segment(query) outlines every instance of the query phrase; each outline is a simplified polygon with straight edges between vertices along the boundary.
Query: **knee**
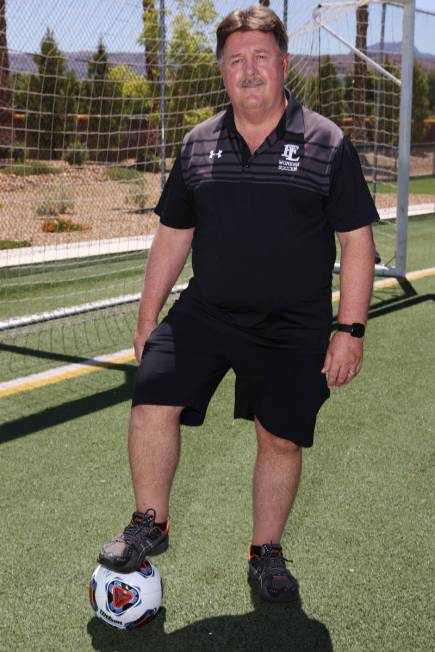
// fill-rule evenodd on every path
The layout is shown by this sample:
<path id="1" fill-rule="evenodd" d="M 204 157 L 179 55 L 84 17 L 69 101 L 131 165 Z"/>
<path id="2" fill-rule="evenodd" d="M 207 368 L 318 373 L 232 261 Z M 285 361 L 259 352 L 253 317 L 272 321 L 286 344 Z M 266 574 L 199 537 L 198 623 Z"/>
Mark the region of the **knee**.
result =
<path id="1" fill-rule="evenodd" d="M 292 441 L 281 437 L 271 433 L 267 430 L 256 419 L 257 440 L 259 448 L 269 451 L 272 453 L 280 455 L 299 455 L 302 448 Z"/>
<path id="2" fill-rule="evenodd" d="M 134 428 L 141 427 L 145 424 L 151 423 L 166 424 L 179 424 L 180 417 L 181 413 L 184 408 L 183 406 L 153 405 L 137 405 L 131 409 L 130 426 Z"/>

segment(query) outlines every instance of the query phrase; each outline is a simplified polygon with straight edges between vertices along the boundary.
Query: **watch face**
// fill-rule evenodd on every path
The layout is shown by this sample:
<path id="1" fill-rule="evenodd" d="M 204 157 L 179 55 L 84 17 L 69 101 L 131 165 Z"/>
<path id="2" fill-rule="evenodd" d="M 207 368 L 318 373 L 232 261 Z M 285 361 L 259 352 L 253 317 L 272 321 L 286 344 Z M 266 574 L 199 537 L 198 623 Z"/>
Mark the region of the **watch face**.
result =
<path id="1" fill-rule="evenodd" d="M 353 323 L 352 326 L 352 334 L 354 337 L 358 337 L 360 338 L 364 336 L 365 331 L 365 327 L 363 324 L 357 323 Z"/>

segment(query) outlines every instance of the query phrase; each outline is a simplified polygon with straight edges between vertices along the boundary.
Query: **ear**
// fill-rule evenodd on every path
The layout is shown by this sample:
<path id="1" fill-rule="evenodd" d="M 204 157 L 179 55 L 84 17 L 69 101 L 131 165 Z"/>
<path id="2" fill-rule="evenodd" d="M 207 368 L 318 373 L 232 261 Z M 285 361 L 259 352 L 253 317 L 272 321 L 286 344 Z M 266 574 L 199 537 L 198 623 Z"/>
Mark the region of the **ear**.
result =
<path id="1" fill-rule="evenodd" d="M 288 71 L 290 62 L 290 55 L 291 54 L 287 53 L 286 54 L 283 58 L 283 70 L 284 80 L 287 80 L 288 75 Z"/>

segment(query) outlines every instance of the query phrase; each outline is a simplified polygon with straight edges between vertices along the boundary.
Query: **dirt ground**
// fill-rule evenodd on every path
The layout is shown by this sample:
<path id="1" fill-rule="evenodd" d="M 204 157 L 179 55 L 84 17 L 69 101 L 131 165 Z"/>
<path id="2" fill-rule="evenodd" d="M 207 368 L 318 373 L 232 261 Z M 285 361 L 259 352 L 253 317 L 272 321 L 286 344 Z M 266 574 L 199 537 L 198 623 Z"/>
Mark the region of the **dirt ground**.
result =
<path id="1" fill-rule="evenodd" d="M 112 181 L 106 175 L 104 166 L 89 164 L 79 168 L 73 168 L 62 162 L 49 164 L 62 169 L 62 173 L 24 177 L 7 174 L 0 174 L 0 239 L 21 240 L 30 240 L 34 246 L 88 240 L 96 240 L 130 236 L 144 235 L 154 232 L 159 218 L 150 210 L 142 211 L 137 210 L 126 200 L 133 192 L 147 192 L 147 206 L 154 206 L 160 194 L 160 175 L 144 173 L 144 186 L 131 182 Z M 64 196 L 73 203 L 73 207 L 61 216 L 86 227 L 83 231 L 56 233 L 43 233 L 42 225 L 47 216 L 38 216 L 36 210 L 45 200 Z"/>
<path id="2" fill-rule="evenodd" d="M 121 237 L 146 235 L 154 232 L 159 219 L 151 210 L 137 211 L 127 201 L 128 196 L 139 190 L 147 193 L 147 206 L 151 207 L 156 205 L 160 194 L 160 175 L 148 173 L 143 174 L 144 187 L 132 182 L 111 181 L 106 174 L 106 167 L 95 164 L 87 164 L 82 167 L 71 167 L 65 162 L 49 163 L 63 171 L 57 174 L 22 177 L 16 175 L 0 174 L 0 240 L 28 240 L 34 245 L 48 245 L 81 241 L 107 239 Z M 67 197 L 73 206 L 62 216 L 84 226 L 86 230 L 60 233 L 44 233 L 41 228 L 45 217 L 36 215 L 36 211 L 43 201 L 61 195 Z M 395 194 L 379 194 L 377 198 L 377 209 L 390 208 L 395 204 Z M 410 204 L 428 203 L 434 200 L 433 195 L 410 195 Z M 416 159 L 414 169 L 420 163 Z"/>

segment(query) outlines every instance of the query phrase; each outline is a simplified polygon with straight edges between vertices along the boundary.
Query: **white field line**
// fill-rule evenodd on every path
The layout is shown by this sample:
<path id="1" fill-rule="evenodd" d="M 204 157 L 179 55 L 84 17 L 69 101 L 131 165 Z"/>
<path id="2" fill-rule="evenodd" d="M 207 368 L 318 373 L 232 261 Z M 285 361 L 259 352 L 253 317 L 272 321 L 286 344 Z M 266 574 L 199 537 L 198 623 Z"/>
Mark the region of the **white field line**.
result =
<path id="1" fill-rule="evenodd" d="M 68 379 L 91 373 L 106 368 L 110 365 L 122 364 L 134 360 L 134 352 L 132 348 L 110 354 L 104 355 L 94 359 L 90 359 L 80 363 L 64 366 L 13 380 L 0 383 L 0 398 L 62 381 Z M 405 276 L 408 281 L 413 281 L 430 276 L 435 275 L 435 267 L 412 271 Z M 395 278 L 387 278 L 374 282 L 374 289 L 380 289 L 390 287 L 398 286 L 400 282 Z M 339 301 L 340 294 L 339 290 L 332 293 L 332 300 L 334 304 Z"/>

